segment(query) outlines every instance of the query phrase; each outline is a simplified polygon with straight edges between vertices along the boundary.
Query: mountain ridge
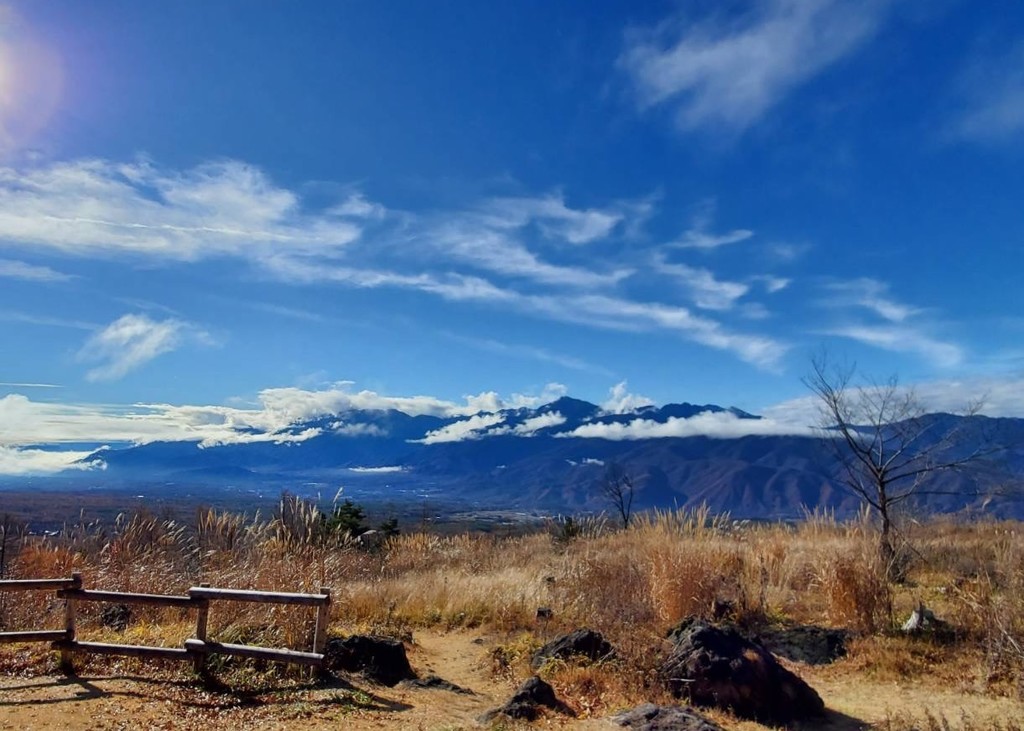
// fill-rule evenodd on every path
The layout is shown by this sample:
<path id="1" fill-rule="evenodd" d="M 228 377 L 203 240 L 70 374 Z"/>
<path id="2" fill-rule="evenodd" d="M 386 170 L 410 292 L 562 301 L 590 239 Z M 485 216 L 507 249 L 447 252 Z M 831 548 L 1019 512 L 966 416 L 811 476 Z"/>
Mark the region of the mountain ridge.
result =
<path id="1" fill-rule="evenodd" d="M 635 477 L 637 509 L 701 505 L 739 517 L 792 518 L 814 509 L 836 510 L 840 515 L 855 512 L 860 503 L 843 489 L 839 466 L 812 429 L 780 428 L 782 433 L 771 433 L 774 423 L 739 409 L 686 403 L 644 406 L 618 414 L 582 400 L 564 397 L 543 405 L 457 415 L 409 414 L 399 410 L 348 410 L 298 421 L 270 434 L 243 433 L 238 443 L 203 445 L 196 442 L 159 442 L 95 452 L 83 461 L 103 460 L 107 479 L 177 479 L 287 482 L 357 480 L 358 490 L 384 498 L 395 485 L 424 486 L 473 504 L 561 511 L 584 511 L 604 508 L 600 487 L 608 464 L 620 463 Z M 980 494 L 991 484 L 1019 484 L 1024 467 L 1024 435 L 1024 419 L 930 414 L 938 435 L 957 428 L 972 441 L 963 448 L 972 449 L 990 438 L 1011 446 L 996 458 L 963 473 L 934 475 L 953 496 L 922 501 L 918 509 L 945 512 L 977 508 Z M 1022 516 L 1024 512 L 1016 501 L 998 501 L 987 506 L 993 515 Z"/>

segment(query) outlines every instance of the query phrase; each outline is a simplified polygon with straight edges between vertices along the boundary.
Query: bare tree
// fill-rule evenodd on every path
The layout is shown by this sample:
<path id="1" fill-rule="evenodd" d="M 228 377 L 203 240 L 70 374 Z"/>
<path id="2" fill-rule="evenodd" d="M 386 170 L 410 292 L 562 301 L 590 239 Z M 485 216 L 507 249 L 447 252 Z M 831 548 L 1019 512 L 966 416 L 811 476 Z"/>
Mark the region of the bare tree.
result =
<path id="1" fill-rule="evenodd" d="M 601 486 L 601 491 L 603 495 L 620 517 L 624 529 L 628 529 L 632 515 L 632 508 L 634 496 L 634 482 L 627 470 L 619 463 L 610 463 L 607 468 Z"/>
<path id="2" fill-rule="evenodd" d="M 913 389 L 901 387 L 894 376 L 882 383 L 868 382 L 862 385 L 851 385 L 857 370 L 854 366 L 836 366 L 823 355 L 812 360 L 812 371 L 803 381 L 818 399 L 822 434 L 842 469 L 844 486 L 875 513 L 880 523 L 879 551 L 891 579 L 897 577 L 896 552 L 893 543 L 895 510 L 914 496 L 928 494 L 951 494 L 949 490 L 925 489 L 928 478 L 936 473 L 959 468 L 991 452 L 965 448 L 960 427 L 950 428 L 942 420 L 927 416 Z M 979 410 L 977 404 L 965 410 L 964 415 L 973 415 Z"/>

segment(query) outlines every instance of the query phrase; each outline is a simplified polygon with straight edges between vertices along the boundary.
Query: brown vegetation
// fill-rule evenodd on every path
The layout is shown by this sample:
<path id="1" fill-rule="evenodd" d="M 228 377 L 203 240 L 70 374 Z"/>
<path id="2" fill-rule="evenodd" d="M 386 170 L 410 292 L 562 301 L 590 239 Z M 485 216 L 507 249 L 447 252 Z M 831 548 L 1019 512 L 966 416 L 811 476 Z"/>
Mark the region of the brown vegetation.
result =
<path id="1" fill-rule="evenodd" d="M 551 661 L 540 672 L 584 719 L 645 701 L 667 699 L 654 671 L 665 652 L 665 630 L 689 615 L 710 616 L 718 607 L 729 606 L 731 619 L 753 631 L 766 625 L 811 624 L 847 628 L 857 633 L 842 670 L 870 680 L 934 683 L 972 693 L 1020 698 L 1024 684 L 1024 536 L 1019 523 L 934 521 L 910 526 L 907 531 L 917 551 L 904 585 L 890 585 L 869 520 L 840 523 L 826 516 L 812 516 L 798 525 L 742 525 L 706 513 L 662 512 L 635 515 L 628 530 L 615 530 L 598 518 L 551 525 L 548 531 L 519 536 L 407 534 L 391 537 L 381 550 L 362 550 L 344 535 L 325 534 L 317 510 L 297 502 L 268 521 L 204 510 L 190 526 L 144 514 L 122 517 L 112 525 L 82 522 L 53 537 L 24 536 L 7 548 L 8 578 L 65 577 L 80 570 L 88 587 L 133 592 L 182 593 L 195 584 L 296 592 L 332 588 L 333 632 L 371 632 L 411 640 L 417 631 L 475 628 L 494 637 L 491 671 L 513 683 L 529 675 L 530 653 L 556 634 L 584 626 L 600 631 L 617 649 L 616 659 L 590 666 Z M 249 605 L 210 617 L 210 638 L 283 646 L 308 646 L 313 632 L 313 613 L 294 607 Z M 179 647 L 195 624 L 175 609 L 134 608 L 127 629 L 105 628 L 98 607 L 84 607 L 79 623 L 82 638 Z M 0 629 L 60 628 L 62 607 L 49 593 L 0 597 Z M 896 627 L 920 601 L 951 624 L 951 635 L 907 638 Z M 42 672 L 54 670 L 53 654 L 38 648 L 0 648 L 0 671 Z M 245 683 L 255 671 L 251 663 L 228 662 L 216 669 L 227 683 Z M 892 716 L 883 729 L 946 728 L 938 716 L 921 727 Z M 277 678 L 302 670 L 258 669 Z M 537 607 L 551 608 L 551 617 L 538 620 Z"/>

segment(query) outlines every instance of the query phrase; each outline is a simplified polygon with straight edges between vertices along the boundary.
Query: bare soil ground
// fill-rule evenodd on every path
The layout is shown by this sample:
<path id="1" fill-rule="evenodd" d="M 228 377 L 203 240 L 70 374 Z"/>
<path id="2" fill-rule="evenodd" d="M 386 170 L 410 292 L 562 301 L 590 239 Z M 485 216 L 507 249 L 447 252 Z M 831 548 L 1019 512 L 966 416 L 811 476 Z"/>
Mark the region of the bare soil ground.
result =
<path id="1" fill-rule="evenodd" d="M 238 691 L 202 688 L 183 674 L 170 675 L 138 669 L 131 678 L 90 672 L 74 678 L 55 676 L 0 677 L 0 729 L 35 730 L 208 729 L 412 729 L 435 731 L 480 727 L 477 716 L 507 700 L 515 684 L 492 675 L 488 653 L 495 641 L 471 630 L 446 633 L 424 632 L 418 634 L 409 658 L 420 676 L 434 674 L 474 692 L 470 695 L 443 690 L 404 687 L 386 688 L 357 679 L 327 685 L 279 680 L 261 689 Z M 820 692 L 831 712 L 828 719 L 803 729 L 839 731 L 868 728 L 895 714 L 923 718 L 927 711 L 945 716 L 955 729 L 965 713 L 977 728 L 1024 716 L 1024 706 L 1010 699 L 985 696 L 931 684 L 871 681 L 842 661 L 826 668 L 792 666 Z M 536 723 L 540 728 L 609 729 L 613 726 L 604 719 L 568 719 L 551 715 Z M 741 731 L 763 731 L 764 726 L 710 713 L 724 727 Z"/>

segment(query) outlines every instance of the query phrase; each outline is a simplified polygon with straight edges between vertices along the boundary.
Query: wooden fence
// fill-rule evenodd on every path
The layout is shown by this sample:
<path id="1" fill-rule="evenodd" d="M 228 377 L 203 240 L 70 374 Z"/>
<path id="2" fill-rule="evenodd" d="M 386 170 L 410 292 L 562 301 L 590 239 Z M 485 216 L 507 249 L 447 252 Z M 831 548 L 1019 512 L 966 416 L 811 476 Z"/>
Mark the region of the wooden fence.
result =
<path id="1" fill-rule="evenodd" d="M 67 579 L 0 580 L 0 591 L 56 591 L 58 597 L 63 598 L 65 607 L 65 626 L 63 630 L 37 630 L 0 632 L 0 643 L 49 642 L 61 653 L 61 666 L 67 672 L 73 671 L 73 653 L 78 652 L 158 659 L 191 660 L 197 671 L 203 671 L 208 655 L 227 655 L 322 667 L 331 600 L 329 588 L 321 588 L 318 594 L 289 593 L 215 588 L 204 585 L 190 588 L 186 596 L 164 595 L 88 590 L 82 588 L 81 574 L 76 572 Z M 196 611 L 196 637 L 186 640 L 183 647 L 154 647 L 81 641 L 77 639 L 76 610 L 78 602 L 106 602 L 180 608 Z M 251 602 L 295 605 L 316 607 L 317 612 L 312 651 L 222 643 L 210 640 L 207 635 L 210 604 L 215 601 Z"/>

